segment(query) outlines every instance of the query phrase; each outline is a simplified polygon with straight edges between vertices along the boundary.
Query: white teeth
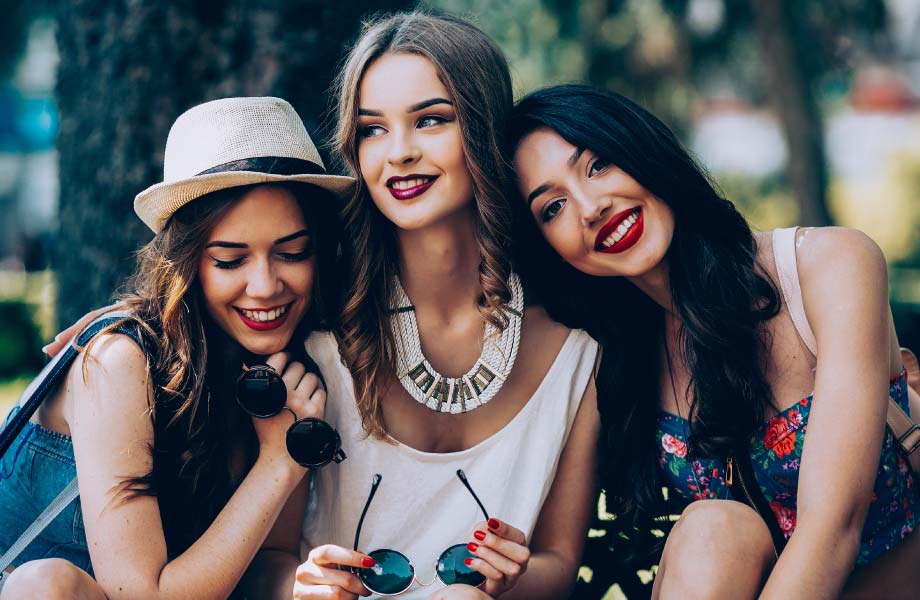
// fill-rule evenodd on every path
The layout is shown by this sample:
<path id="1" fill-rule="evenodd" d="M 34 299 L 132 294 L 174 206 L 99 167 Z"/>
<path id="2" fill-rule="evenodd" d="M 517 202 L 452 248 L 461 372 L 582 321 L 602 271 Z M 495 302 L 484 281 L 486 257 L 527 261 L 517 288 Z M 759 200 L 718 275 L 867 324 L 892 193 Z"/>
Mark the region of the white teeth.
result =
<path id="1" fill-rule="evenodd" d="M 394 181 L 391 186 L 393 189 L 400 190 L 404 190 L 408 189 L 422 185 L 428 181 L 427 179 L 419 178 L 408 180 L 402 180 Z"/>
<path id="2" fill-rule="evenodd" d="M 639 213 L 638 209 L 626 218 L 614 232 L 600 244 L 601 249 L 605 249 L 610 247 L 620 241 L 638 220 Z"/>
<path id="3" fill-rule="evenodd" d="M 251 320 L 261 322 L 266 322 L 276 320 L 285 313 L 288 307 L 287 305 L 278 308 L 266 311 L 241 309 L 240 310 L 245 316 Z"/>

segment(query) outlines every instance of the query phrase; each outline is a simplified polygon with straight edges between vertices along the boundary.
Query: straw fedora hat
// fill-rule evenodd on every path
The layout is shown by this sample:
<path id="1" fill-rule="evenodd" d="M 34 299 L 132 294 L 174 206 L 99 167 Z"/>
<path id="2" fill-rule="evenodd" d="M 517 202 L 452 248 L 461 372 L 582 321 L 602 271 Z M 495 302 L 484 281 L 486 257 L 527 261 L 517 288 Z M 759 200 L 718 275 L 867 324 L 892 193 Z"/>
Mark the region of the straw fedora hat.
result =
<path id="1" fill-rule="evenodd" d="M 189 202 L 208 193 L 232 187 L 260 183 L 293 181 L 309 183 L 344 198 L 352 191 L 355 181 L 351 177 L 327 175 L 322 161 L 300 118 L 290 104 L 283 99 L 271 97 L 218 99 L 193 107 L 179 116 L 171 128 L 167 139 L 164 161 L 164 180 L 139 193 L 134 202 L 135 212 L 147 226 L 156 233 L 160 231 L 174 212 Z"/>

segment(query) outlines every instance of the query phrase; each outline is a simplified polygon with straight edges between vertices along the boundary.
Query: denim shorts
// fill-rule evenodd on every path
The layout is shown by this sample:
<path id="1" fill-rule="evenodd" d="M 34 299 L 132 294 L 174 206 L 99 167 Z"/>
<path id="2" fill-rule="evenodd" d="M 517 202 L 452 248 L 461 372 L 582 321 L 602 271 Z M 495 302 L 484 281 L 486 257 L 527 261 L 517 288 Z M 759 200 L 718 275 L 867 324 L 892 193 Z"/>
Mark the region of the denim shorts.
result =
<path id="1" fill-rule="evenodd" d="M 77 474 L 71 438 L 29 421 L 0 460 L 0 554 L 6 551 L 58 495 Z M 86 539 L 79 499 L 78 497 L 52 521 L 12 563 L 15 567 L 27 561 L 45 558 L 64 558 L 92 575 L 92 569 Z"/>

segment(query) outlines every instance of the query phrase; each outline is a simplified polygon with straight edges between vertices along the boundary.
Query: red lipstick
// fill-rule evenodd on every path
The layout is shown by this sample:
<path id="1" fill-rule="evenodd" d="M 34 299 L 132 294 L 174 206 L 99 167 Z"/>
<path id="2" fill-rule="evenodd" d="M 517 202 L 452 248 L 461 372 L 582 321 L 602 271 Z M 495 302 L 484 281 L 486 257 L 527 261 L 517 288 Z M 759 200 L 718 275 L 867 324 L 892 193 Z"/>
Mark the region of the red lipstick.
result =
<path id="1" fill-rule="evenodd" d="M 417 174 L 411 174 L 407 176 L 392 177 L 387 180 L 386 185 L 389 191 L 393 197 L 399 200 L 407 200 L 418 196 L 425 192 L 436 181 L 437 177 Z M 424 183 L 403 189 L 397 189 L 392 185 L 398 181 L 420 180 Z"/>
<path id="2" fill-rule="evenodd" d="M 265 311 L 272 310 L 284 306 L 288 306 L 288 309 L 276 319 L 269 321 L 257 321 L 249 318 L 240 311 L 245 310 L 236 307 L 236 311 L 243 323 L 252 329 L 258 331 L 267 331 L 275 329 L 283 325 L 286 321 L 290 312 L 290 305 L 281 305 L 281 306 L 264 309 L 245 309 L 252 311 Z"/>
<path id="3" fill-rule="evenodd" d="M 644 227 L 643 213 L 640 208 L 634 207 L 620 212 L 613 216 L 599 231 L 595 243 L 595 250 L 600 252 L 614 254 L 626 251 L 638 242 L 643 233 Z M 624 222 L 634 214 L 636 215 L 636 220 L 629 228 L 627 232 L 616 242 L 608 247 L 604 247 L 603 244 Z"/>

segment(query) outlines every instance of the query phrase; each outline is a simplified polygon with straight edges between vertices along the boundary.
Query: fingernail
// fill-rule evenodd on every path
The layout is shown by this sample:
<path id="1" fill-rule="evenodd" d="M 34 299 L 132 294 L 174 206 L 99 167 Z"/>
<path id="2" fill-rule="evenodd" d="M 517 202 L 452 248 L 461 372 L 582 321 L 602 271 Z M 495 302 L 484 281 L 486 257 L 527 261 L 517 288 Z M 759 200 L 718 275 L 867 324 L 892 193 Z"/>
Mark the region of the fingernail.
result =
<path id="1" fill-rule="evenodd" d="M 493 530 L 497 530 L 501 525 L 500 521 L 494 518 L 490 518 L 487 523 L 489 528 Z"/>
<path id="2" fill-rule="evenodd" d="M 486 536 L 486 532 L 478 531 L 478 530 L 474 532 L 474 536 L 477 540 L 482 541 L 484 540 Z"/>
<path id="3" fill-rule="evenodd" d="M 479 546 L 479 545 L 473 542 L 469 542 L 467 545 L 468 550 L 471 552 L 476 552 Z"/>
<path id="4" fill-rule="evenodd" d="M 48 347 L 51 345 L 49 344 L 42 347 L 41 350 L 42 353 L 47 354 L 48 352 Z"/>
<path id="5" fill-rule="evenodd" d="M 470 566 L 471 564 L 473 559 L 468 557 L 469 558 L 464 559 L 464 561 L 465 565 Z"/>
<path id="6" fill-rule="evenodd" d="M 376 565 L 376 561 L 373 558 L 369 557 L 365 557 L 362 559 L 362 563 L 363 567 L 368 568 L 374 567 Z"/>

